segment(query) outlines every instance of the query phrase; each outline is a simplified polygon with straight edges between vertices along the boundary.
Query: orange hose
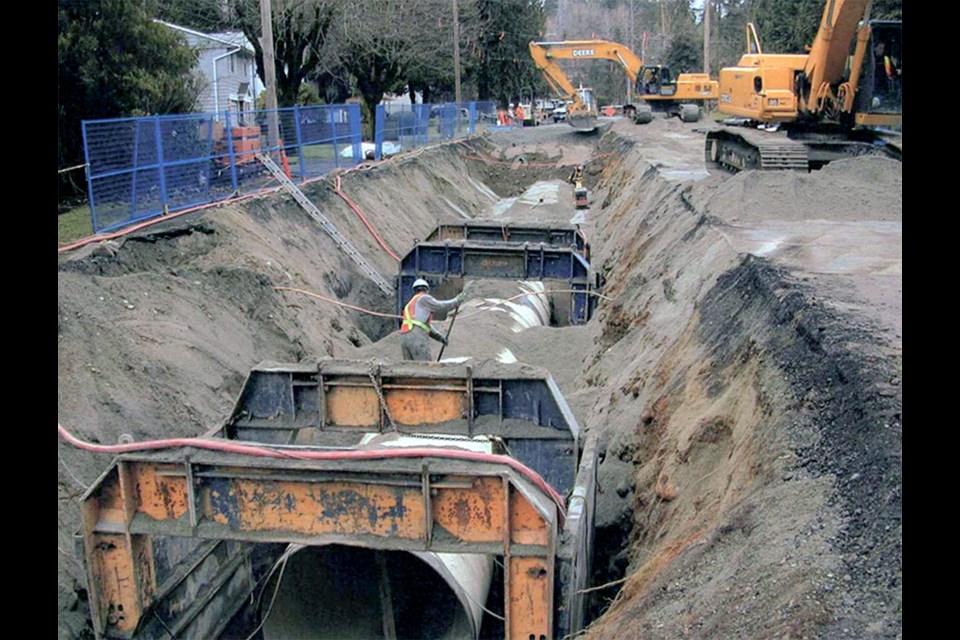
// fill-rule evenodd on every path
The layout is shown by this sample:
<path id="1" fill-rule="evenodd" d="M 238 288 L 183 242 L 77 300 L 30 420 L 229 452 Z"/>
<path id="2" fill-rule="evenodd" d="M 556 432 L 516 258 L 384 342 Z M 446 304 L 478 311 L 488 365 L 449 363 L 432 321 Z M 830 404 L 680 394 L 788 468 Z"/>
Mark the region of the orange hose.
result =
<path id="1" fill-rule="evenodd" d="M 370 223 L 364 214 L 356 204 L 352 202 L 346 194 L 342 191 L 341 184 L 341 177 L 338 175 L 335 180 L 335 193 L 343 199 L 346 203 L 359 217 L 368 230 L 374 237 L 380 246 L 396 261 L 400 262 L 401 258 L 387 245 L 383 239 Z"/>
<path id="2" fill-rule="evenodd" d="M 159 216 L 117 231 L 105 234 L 98 234 L 84 238 L 78 241 L 58 248 L 58 253 L 61 253 L 83 247 L 88 244 L 121 237 L 137 230 L 161 223 L 188 213 L 213 206 L 233 203 L 261 195 L 278 191 L 281 187 L 269 189 L 262 189 L 254 193 L 193 207 L 172 213 Z"/>
<path id="3" fill-rule="evenodd" d="M 388 314 L 374 311 L 346 303 L 298 288 L 278 286 L 274 286 L 273 289 L 279 291 L 291 291 L 303 294 L 312 297 L 340 306 L 375 316 L 396 319 L 402 319 L 402 317 L 394 314 Z"/>
<path id="4" fill-rule="evenodd" d="M 343 450 L 337 451 L 321 450 L 287 449 L 258 444 L 243 444 L 233 441 L 211 438 L 176 438 L 115 445 L 99 445 L 83 441 L 71 434 L 58 421 L 58 435 L 69 444 L 77 448 L 94 453 L 119 454 L 183 447 L 187 447 L 262 457 L 286 459 L 319 460 L 369 460 L 399 458 L 443 458 L 502 464 L 510 467 L 542 489 L 556 504 L 562 521 L 565 515 L 565 505 L 559 493 L 542 478 L 538 473 L 509 456 L 462 450 L 424 447 L 375 450 Z"/>

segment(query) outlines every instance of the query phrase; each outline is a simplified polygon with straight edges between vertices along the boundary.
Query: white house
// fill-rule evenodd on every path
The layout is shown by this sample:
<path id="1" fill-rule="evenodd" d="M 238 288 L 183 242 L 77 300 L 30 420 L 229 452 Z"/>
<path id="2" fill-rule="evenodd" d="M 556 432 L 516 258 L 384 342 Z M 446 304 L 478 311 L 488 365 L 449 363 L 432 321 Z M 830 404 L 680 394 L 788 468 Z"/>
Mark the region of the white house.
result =
<path id="1" fill-rule="evenodd" d="M 205 33 L 163 21 L 155 21 L 182 34 L 190 47 L 198 53 L 198 69 L 206 80 L 196 106 L 197 111 L 217 113 L 217 120 L 222 119 L 224 111 L 238 113 L 254 110 L 256 97 L 264 88 L 256 72 L 254 48 L 242 32 Z"/>

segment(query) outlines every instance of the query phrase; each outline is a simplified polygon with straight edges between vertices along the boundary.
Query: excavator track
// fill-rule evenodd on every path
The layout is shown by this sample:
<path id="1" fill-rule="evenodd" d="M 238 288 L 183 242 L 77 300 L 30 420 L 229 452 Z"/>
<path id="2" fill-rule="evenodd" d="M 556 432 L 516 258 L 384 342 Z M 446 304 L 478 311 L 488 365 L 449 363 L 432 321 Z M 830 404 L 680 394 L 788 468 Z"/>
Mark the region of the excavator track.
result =
<path id="1" fill-rule="evenodd" d="M 751 170 L 809 170 L 808 147 L 802 142 L 789 139 L 785 134 L 766 132 L 715 130 L 708 132 L 705 150 L 705 162 L 708 170 L 730 170 L 734 171 Z"/>
<path id="2" fill-rule="evenodd" d="M 865 130 L 856 130 L 842 135 L 807 132 L 793 133 L 790 138 L 784 131 L 776 132 L 730 127 L 706 131 L 705 162 L 708 171 L 774 170 L 801 170 L 805 171 L 818 169 L 835 160 L 866 155 L 884 156 L 902 162 L 902 148 L 899 137 Z"/>

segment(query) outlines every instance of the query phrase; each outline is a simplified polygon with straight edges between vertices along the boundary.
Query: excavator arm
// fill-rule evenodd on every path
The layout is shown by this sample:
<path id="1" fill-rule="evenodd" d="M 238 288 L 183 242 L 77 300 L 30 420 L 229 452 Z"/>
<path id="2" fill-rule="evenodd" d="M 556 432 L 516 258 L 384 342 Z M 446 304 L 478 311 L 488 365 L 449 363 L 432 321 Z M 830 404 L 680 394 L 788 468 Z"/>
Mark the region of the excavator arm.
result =
<path id="1" fill-rule="evenodd" d="M 600 40 L 583 40 L 577 41 L 543 42 L 531 42 L 529 48 L 536 65 L 541 71 L 552 86 L 558 86 L 569 95 L 574 94 L 575 90 L 559 66 L 553 61 L 559 59 L 604 59 L 620 63 L 633 83 L 637 81 L 639 72 L 643 65 L 642 60 L 626 46 L 615 42 Z"/>
<path id="2" fill-rule="evenodd" d="M 865 54 L 869 31 L 867 24 L 872 0 L 829 0 L 825 4 L 819 29 L 811 46 L 803 71 L 805 82 L 804 90 L 799 97 L 801 111 L 819 113 L 832 104 L 837 103 L 849 55 L 851 42 L 858 39 L 852 68 L 858 76 Z M 841 108 L 848 112 L 852 109 L 852 96 L 848 97 L 847 91 L 841 91 L 846 95 L 840 96 Z M 855 79 L 850 85 L 856 86 Z"/>
<path id="3" fill-rule="evenodd" d="M 586 114 L 590 111 L 578 94 L 576 89 L 556 62 L 559 59 L 605 59 L 620 63 L 633 83 L 637 82 L 638 74 L 644 63 L 627 47 L 618 43 L 601 40 L 582 40 L 578 41 L 544 42 L 529 42 L 529 50 L 535 64 L 553 90 L 573 103 L 567 112 L 575 118 L 577 113 Z"/>

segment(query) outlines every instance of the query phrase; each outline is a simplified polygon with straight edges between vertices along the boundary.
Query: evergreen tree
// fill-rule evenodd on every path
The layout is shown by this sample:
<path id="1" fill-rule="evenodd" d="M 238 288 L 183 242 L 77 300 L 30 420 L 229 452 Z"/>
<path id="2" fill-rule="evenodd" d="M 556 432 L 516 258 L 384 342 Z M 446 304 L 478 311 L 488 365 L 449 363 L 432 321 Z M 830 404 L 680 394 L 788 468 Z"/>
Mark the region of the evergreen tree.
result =
<path id="1" fill-rule="evenodd" d="M 190 112 L 199 94 L 200 83 L 193 73 L 196 57 L 177 33 L 151 20 L 157 5 L 152 1 L 134 0 L 60 0 L 58 4 L 58 159 L 61 167 L 83 163 L 81 120 L 163 113 Z M 61 197 L 75 195 L 83 189 L 73 174 L 63 174 L 59 185 Z"/>
<path id="2" fill-rule="evenodd" d="M 480 33 L 477 44 L 477 86 L 480 100 L 495 100 L 503 107 L 520 96 L 521 91 L 541 86 L 542 80 L 532 61 L 528 45 L 530 41 L 540 39 L 544 31 L 545 16 L 541 2 L 537 0 L 477 0 Z"/>
<path id="3" fill-rule="evenodd" d="M 674 76 L 681 73 L 698 72 L 702 69 L 702 50 L 695 36 L 690 31 L 683 31 L 676 34 L 672 39 L 666 55 L 666 62 Z"/>

